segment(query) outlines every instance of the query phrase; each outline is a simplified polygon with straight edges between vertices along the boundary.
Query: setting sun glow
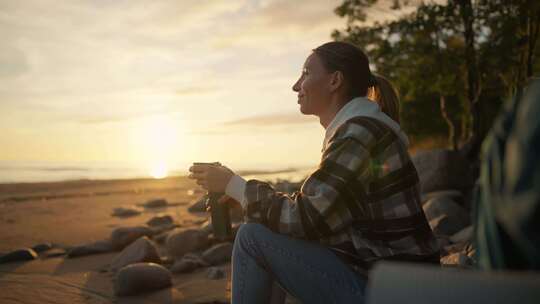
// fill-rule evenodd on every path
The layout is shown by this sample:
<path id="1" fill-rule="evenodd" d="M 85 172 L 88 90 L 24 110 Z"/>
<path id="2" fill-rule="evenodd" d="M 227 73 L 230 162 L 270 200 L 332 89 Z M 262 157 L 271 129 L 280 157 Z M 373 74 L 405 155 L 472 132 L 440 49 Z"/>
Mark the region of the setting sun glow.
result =
<path id="1" fill-rule="evenodd" d="M 166 165 L 162 163 L 161 164 L 157 164 L 153 166 L 150 170 L 150 176 L 151 176 L 156 179 L 167 177 L 168 173 L 168 170 Z"/>

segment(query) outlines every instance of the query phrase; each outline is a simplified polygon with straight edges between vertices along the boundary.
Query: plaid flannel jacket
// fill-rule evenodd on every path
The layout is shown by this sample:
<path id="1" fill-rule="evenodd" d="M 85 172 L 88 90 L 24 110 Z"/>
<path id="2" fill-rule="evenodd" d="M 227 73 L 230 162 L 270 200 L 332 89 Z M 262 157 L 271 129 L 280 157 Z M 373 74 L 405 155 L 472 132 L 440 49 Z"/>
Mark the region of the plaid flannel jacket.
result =
<path id="1" fill-rule="evenodd" d="M 358 272 L 365 273 L 374 262 L 382 259 L 439 262 L 438 244 L 428 224 L 421 206 L 418 175 L 405 147 L 396 134 L 383 123 L 369 117 L 360 116 L 350 119 L 338 129 L 323 152 L 321 162 L 317 170 L 306 179 L 300 191 L 290 196 L 276 191 L 267 183 L 255 180 L 247 181 L 245 195 L 247 206 L 245 213 L 246 221 L 261 223 L 278 233 L 285 234 L 298 238 L 317 241 L 333 250 L 336 255 Z"/>

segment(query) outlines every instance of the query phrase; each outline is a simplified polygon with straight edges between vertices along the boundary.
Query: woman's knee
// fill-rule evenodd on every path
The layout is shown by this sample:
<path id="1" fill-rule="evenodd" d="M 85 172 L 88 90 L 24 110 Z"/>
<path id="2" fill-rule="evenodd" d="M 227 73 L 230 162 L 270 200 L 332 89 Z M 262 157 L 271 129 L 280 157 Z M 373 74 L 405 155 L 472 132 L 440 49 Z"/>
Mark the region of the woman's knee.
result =
<path id="1" fill-rule="evenodd" d="M 241 242 L 239 243 L 253 243 L 262 238 L 265 233 L 268 233 L 268 228 L 261 224 L 257 223 L 245 223 L 239 226 L 236 236 L 235 243 Z"/>

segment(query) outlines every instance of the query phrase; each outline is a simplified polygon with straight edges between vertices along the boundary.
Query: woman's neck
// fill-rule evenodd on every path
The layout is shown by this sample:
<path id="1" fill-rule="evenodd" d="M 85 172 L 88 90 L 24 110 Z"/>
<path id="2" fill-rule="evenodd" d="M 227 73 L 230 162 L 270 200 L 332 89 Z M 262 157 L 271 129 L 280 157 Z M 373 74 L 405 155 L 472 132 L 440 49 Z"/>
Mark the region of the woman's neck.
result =
<path id="1" fill-rule="evenodd" d="M 319 120 L 321 125 L 326 129 L 335 117 L 336 115 L 351 99 L 349 98 L 337 97 L 336 95 L 336 97 L 332 99 L 328 105 L 328 106 L 324 112 L 319 115 L 318 114 Z"/>

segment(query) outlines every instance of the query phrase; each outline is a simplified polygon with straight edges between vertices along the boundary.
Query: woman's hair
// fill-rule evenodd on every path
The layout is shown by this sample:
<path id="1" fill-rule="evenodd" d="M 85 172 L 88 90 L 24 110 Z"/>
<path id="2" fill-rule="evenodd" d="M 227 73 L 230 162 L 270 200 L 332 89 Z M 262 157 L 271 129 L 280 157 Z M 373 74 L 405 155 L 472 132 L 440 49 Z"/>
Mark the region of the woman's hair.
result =
<path id="1" fill-rule="evenodd" d="M 350 98 L 365 96 L 374 101 L 378 104 L 383 112 L 399 124 L 399 100 L 397 92 L 391 83 L 383 77 L 378 75 L 376 76 L 371 73 L 367 56 L 357 47 L 349 43 L 343 42 L 328 42 L 314 49 L 313 52 L 318 55 L 327 71 L 331 72 L 338 71 L 342 72 Z"/>
<path id="2" fill-rule="evenodd" d="M 379 75 L 374 75 L 375 80 L 376 84 L 368 89 L 367 97 L 371 100 L 376 101 L 379 106 L 383 112 L 399 124 L 400 122 L 400 118 L 399 99 L 397 91 L 390 81 L 384 77 Z"/>

